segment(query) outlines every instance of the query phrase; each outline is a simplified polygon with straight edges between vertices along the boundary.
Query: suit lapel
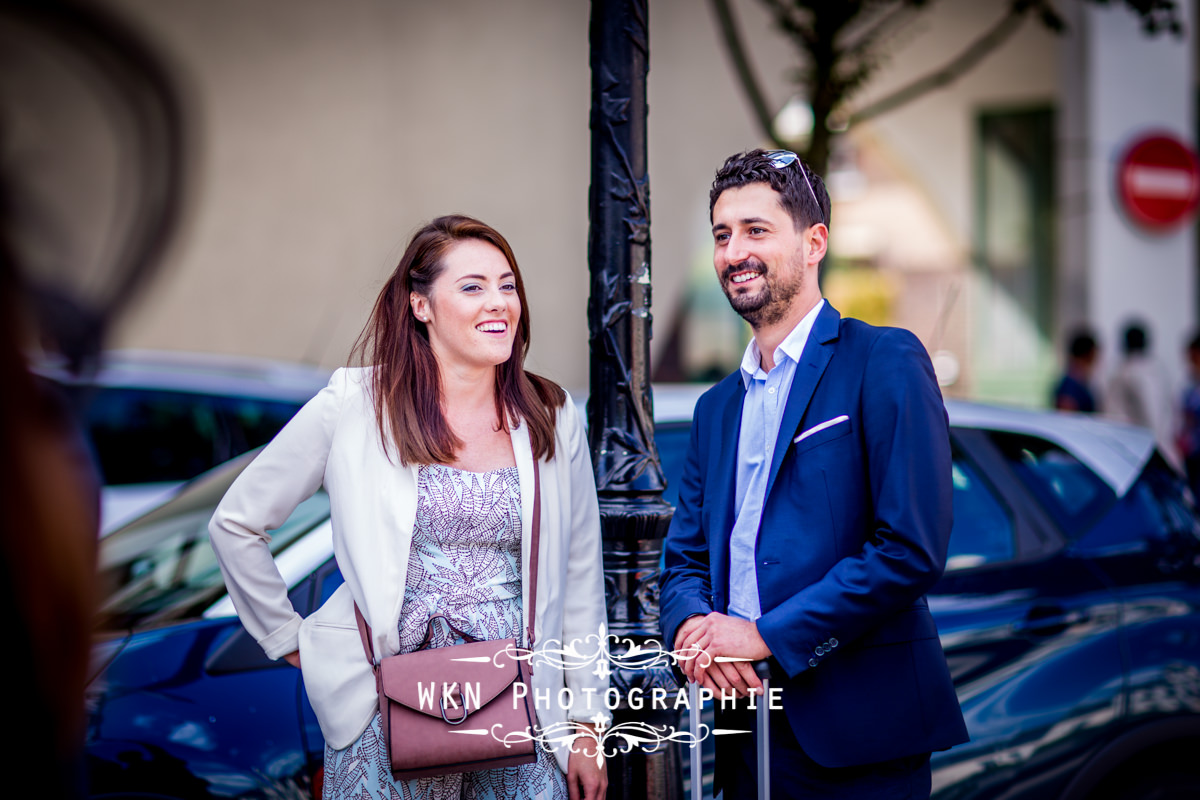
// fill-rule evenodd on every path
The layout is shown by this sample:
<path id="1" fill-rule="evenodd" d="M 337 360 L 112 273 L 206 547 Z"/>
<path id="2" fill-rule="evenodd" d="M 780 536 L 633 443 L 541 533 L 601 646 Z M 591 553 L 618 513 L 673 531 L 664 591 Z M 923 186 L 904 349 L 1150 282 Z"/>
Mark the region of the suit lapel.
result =
<path id="1" fill-rule="evenodd" d="M 710 449 L 711 485 L 718 488 L 714 492 L 714 506 L 711 522 L 713 526 L 713 535 L 710 541 L 710 566 L 713 589 L 727 596 L 728 578 L 728 545 L 735 519 L 734 508 L 735 502 L 737 455 L 743 401 L 746 394 L 740 371 L 729 380 L 729 387 L 724 396 L 715 406 L 715 418 L 708 420 L 708 424 L 717 426 L 719 432 L 715 438 L 720 446 Z"/>
<path id="2" fill-rule="evenodd" d="M 769 497 L 783 460 L 817 386 L 835 350 L 834 342 L 838 335 L 840 315 L 827 301 L 820 311 L 801 354 L 793 380 L 775 444 L 765 497 Z"/>
<path id="3" fill-rule="evenodd" d="M 378 531 L 400 532 L 400 535 L 375 535 L 377 558 L 372 568 L 381 572 L 379 584 L 390 592 L 387 618 L 381 619 L 374 616 L 370 597 L 364 598 L 368 607 L 362 610 L 368 619 L 378 652 L 389 654 L 398 653 L 400 644 L 397 624 L 402 612 L 410 553 L 415 525 L 420 467 L 416 464 L 391 463 L 381 445 L 375 428 L 372 423 L 368 430 L 371 438 L 367 447 L 374 448 L 378 458 L 370 458 L 365 473 L 371 477 L 372 490 L 366 496 L 374 498 L 379 507 L 379 520 Z"/>
<path id="4" fill-rule="evenodd" d="M 530 566 L 532 562 L 532 524 L 534 507 L 535 489 L 534 471 L 540 468 L 533 457 L 531 440 L 528 427 L 523 419 L 510 432 L 518 474 L 520 490 L 521 520 L 522 619 L 520 630 L 524 630 L 527 623 L 530 598 L 529 593 L 531 582 Z M 535 608 L 535 622 L 537 617 L 537 609 Z"/>

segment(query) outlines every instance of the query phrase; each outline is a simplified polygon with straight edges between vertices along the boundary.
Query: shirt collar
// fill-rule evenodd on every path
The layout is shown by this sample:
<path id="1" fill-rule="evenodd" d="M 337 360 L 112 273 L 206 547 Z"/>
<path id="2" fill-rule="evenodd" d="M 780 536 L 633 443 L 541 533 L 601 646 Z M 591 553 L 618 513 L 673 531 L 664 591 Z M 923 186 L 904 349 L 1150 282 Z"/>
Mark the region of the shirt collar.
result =
<path id="1" fill-rule="evenodd" d="M 816 318 L 825 303 L 823 297 L 791 331 L 775 350 L 774 361 L 777 368 L 785 357 L 794 363 L 798 362 Z M 761 354 L 756 340 L 752 337 L 744 353 L 740 368 L 744 388 L 748 388 L 755 375 L 761 370 Z"/>

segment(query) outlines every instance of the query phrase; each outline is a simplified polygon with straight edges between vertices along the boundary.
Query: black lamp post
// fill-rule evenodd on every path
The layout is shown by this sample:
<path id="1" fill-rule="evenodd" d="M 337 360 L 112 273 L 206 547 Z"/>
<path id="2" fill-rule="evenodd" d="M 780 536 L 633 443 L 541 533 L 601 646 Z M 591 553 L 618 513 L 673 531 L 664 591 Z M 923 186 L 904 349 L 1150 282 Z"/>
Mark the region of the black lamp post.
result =
<path id="1" fill-rule="evenodd" d="M 665 483 L 655 444 L 649 380 L 650 302 L 650 228 L 646 141 L 648 49 L 647 0 L 592 0 L 590 30 L 590 58 L 592 83 L 590 220 L 588 254 L 591 282 L 588 316 L 590 339 L 589 433 L 601 510 L 610 635 L 639 644 L 659 638 L 658 611 L 659 558 L 673 509 L 661 498 Z M 680 796 L 678 750 L 665 744 L 651 753 L 636 747 L 609 760 L 610 798 L 672 798 Z M 666 663 L 650 668 L 614 668 L 612 684 L 624 698 L 636 687 L 647 697 L 653 687 L 677 688 Z M 614 711 L 614 724 L 637 722 L 658 727 L 665 732 L 679 724 L 676 712 L 622 708 Z M 619 665 L 620 649 L 613 650 Z"/>

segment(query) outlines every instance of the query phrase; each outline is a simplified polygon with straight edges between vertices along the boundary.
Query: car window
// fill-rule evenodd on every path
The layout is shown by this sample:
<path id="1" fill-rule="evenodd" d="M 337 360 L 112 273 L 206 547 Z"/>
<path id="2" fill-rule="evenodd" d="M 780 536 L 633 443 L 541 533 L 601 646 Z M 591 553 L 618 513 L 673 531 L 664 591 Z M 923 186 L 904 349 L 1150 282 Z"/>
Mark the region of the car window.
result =
<path id="1" fill-rule="evenodd" d="M 1182 532 L 1200 538 L 1200 523 L 1194 503 L 1194 498 L 1189 490 L 1185 479 L 1166 465 L 1161 456 L 1155 455 L 1144 471 L 1143 478 L 1156 498 L 1167 529 L 1172 532 Z"/>
<path id="2" fill-rule="evenodd" d="M 1030 490 L 1069 536 L 1078 535 L 1109 506 L 1115 501 L 1115 494 L 1099 476 L 1072 455 L 1060 447 L 1039 437 L 991 430 L 988 435 L 1008 461 L 1019 478 Z"/>
<path id="3" fill-rule="evenodd" d="M 112 486 L 185 481 L 248 450 L 264 445 L 293 417 L 303 403 L 156 389 L 108 387 L 73 390 L 83 392 L 84 418 L 104 484 Z"/>
<path id="4" fill-rule="evenodd" d="M 302 405 L 297 402 L 271 401 L 240 397 L 214 397 L 214 402 L 220 416 L 228 426 L 231 436 L 231 457 L 269 442 L 274 436 L 295 414 Z"/>
<path id="5" fill-rule="evenodd" d="M 975 467 L 956 452 L 952 463 L 953 501 L 954 520 L 947 561 L 947 570 L 963 569 L 1013 560 L 1016 554 L 1014 522 L 1011 515 Z"/>
<path id="6" fill-rule="evenodd" d="M 1091 552 L 1118 549 L 1123 549 L 1131 544 L 1140 545 L 1148 539 L 1163 538 L 1166 531 L 1165 521 L 1157 505 L 1157 500 L 1144 479 L 1139 479 L 1122 498 L 1117 501 L 1076 543 L 1076 549 Z"/>
<path id="7" fill-rule="evenodd" d="M 1173 533 L 1184 533 L 1195 536 L 1200 528 L 1194 513 L 1185 497 L 1182 479 L 1173 473 L 1157 456 L 1143 471 L 1130 490 L 1083 535 L 1077 543 L 1077 547 L 1090 551 L 1123 550 L 1153 540 L 1165 540 Z"/>
<path id="8" fill-rule="evenodd" d="M 655 426 L 655 440 L 659 455 L 663 473 L 667 481 L 667 486 L 663 493 L 663 499 L 674 507 L 678 501 L 678 481 L 682 471 L 690 439 L 690 423 L 666 423 Z"/>
<path id="9" fill-rule="evenodd" d="M 103 388 L 95 391 L 88 400 L 85 420 L 104 482 L 113 485 L 187 480 L 234 455 L 223 440 L 226 435 L 210 398 L 192 393 L 124 388 Z"/>

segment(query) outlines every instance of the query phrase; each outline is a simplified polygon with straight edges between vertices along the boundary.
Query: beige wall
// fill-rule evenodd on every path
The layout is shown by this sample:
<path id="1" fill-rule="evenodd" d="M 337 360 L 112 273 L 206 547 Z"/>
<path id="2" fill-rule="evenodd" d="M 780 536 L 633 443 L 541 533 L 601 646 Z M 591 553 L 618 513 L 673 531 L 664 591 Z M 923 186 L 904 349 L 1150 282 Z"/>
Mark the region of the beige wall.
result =
<path id="1" fill-rule="evenodd" d="M 170 268 L 121 329 L 118 344 L 247 353 L 335 365 L 343 362 L 377 292 L 415 226 L 436 215 L 458 210 L 481 217 L 508 235 L 528 276 L 535 310 L 535 360 L 541 368 L 571 383 L 581 374 L 544 342 L 581 339 L 578 312 L 557 299 L 585 295 L 588 76 L 586 68 L 586 6 L 570 3 L 412 2 L 173 2 L 123 0 L 119 4 L 174 56 L 191 80 L 201 148 L 189 223 Z"/>
<path id="2" fill-rule="evenodd" d="M 117 331 L 115 345 L 254 354 L 334 365 L 342 363 L 380 285 L 415 226 L 440 213 L 462 210 L 492 223 L 509 237 L 526 274 L 535 324 L 531 366 L 574 388 L 587 384 L 587 216 L 589 76 L 587 0 L 446 0 L 442 2 L 279 0 L 105 0 L 132 20 L 177 61 L 189 85 L 198 146 L 189 220 L 164 271 Z M 708 3 L 697 0 L 650 0 L 651 56 L 649 121 L 655 315 L 661 343 L 691 265 L 708 258 L 707 192 L 713 170 L 727 154 L 761 143 L 719 41 Z M 881 235 L 885 254 L 911 268 L 962 269 L 970 244 L 973 113 L 984 105 L 1052 102 L 1057 84 L 1053 37 L 1031 25 L 961 81 L 864 127 L 853 138 L 883 159 L 938 242 L 913 249 L 895 224 Z M 1003 11 L 1007 3 L 943 0 L 903 42 L 866 97 L 875 96 L 936 65 Z M 784 81 L 795 57 L 756 1 L 735 0 L 751 52 L 772 101 L 781 106 L 790 94 Z"/>
<path id="3" fill-rule="evenodd" d="M 895 288 L 892 322 L 914 331 L 931 351 L 944 351 L 957 366 L 957 380 L 942 389 L 948 396 L 971 397 L 976 391 L 977 346 L 989 291 L 971 267 L 975 224 L 976 119 L 980 111 L 1059 105 L 1058 52 L 1062 41 L 1033 20 L 1027 20 L 1010 39 L 954 82 L 852 130 L 850 140 L 871 180 L 871 188 L 860 203 L 847 202 L 840 219 L 872 228 L 871 239 L 880 249 L 875 263 Z M 893 56 L 859 101 L 865 104 L 945 65 L 1003 16 L 1008 3 L 951 1 L 937 3 L 896 46 Z M 1027 402 L 1044 402 L 1040 394 Z"/>
<path id="4" fill-rule="evenodd" d="M 868 123 L 871 131 L 904 166 L 925 193 L 965 251 L 971 242 L 973 150 L 975 115 L 979 110 L 1056 104 L 1059 88 L 1057 51 L 1059 38 L 1030 19 L 1014 36 L 957 81 Z M 887 67 L 862 95 L 865 103 L 941 66 L 1003 16 L 1008 3 L 956 1 L 937 3 L 896 51 Z"/>
<path id="5" fill-rule="evenodd" d="M 417 2 L 284 0 L 177 2 L 109 0 L 174 57 L 189 82 L 199 148 L 188 225 L 176 243 L 169 266 L 118 330 L 114 345 L 208 350 L 340 364 L 408 236 L 422 220 L 459 210 L 491 222 L 509 238 L 525 272 L 534 316 L 533 366 L 573 388 L 586 385 L 587 207 L 589 136 L 588 2 L 539 0 Z M 691 0 L 654 0 L 651 4 L 650 150 L 656 316 L 667 319 L 698 237 L 706 230 L 706 194 L 713 168 L 727 153 L 756 143 L 740 94 L 734 86 L 705 4 Z M 764 53 L 783 50 L 774 36 L 762 42 Z M 752 26 L 762 13 L 751 7 L 746 19 Z"/>

